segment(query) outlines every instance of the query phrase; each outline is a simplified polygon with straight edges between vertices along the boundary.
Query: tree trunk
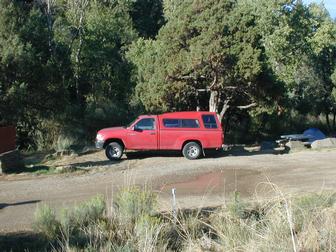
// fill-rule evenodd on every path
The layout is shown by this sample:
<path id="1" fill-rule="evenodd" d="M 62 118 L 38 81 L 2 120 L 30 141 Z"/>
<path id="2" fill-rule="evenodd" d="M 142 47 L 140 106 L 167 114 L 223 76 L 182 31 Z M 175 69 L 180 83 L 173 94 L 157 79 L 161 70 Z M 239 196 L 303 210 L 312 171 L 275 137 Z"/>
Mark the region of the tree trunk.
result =
<path id="1" fill-rule="evenodd" d="M 225 100 L 221 111 L 219 114 L 219 118 L 220 122 L 222 122 L 226 113 L 230 107 L 229 103 L 230 101 L 230 99 L 226 99 L 228 100 Z"/>
<path id="2" fill-rule="evenodd" d="M 331 128 L 329 116 L 329 112 L 326 112 L 325 117 L 326 115 L 326 121 L 329 133 L 331 132 Z"/>
<path id="3" fill-rule="evenodd" d="M 52 6 L 50 5 L 52 5 L 51 0 L 47 0 L 46 2 L 47 6 L 47 11 L 46 9 L 47 14 L 47 18 L 48 32 L 48 41 L 49 51 L 51 55 L 53 50 L 52 47 L 52 22 L 53 24 L 52 19 L 52 15 L 51 10 Z"/>
<path id="4" fill-rule="evenodd" d="M 199 93 L 197 89 L 196 91 L 196 103 L 197 101 L 196 111 L 200 111 L 200 104 Z"/>
<path id="5" fill-rule="evenodd" d="M 83 41 L 82 33 L 83 17 L 83 12 L 82 10 L 81 15 L 79 21 L 78 31 L 79 35 L 79 44 L 77 49 L 75 58 L 76 66 L 75 76 L 76 90 L 76 95 L 78 104 L 82 103 L 81 102 L 80 87 L 79 79 L 80 71 L 81 57 L 81 53 Z"/>
<path id="6" fill-rule="evenodd" d="M 333 112 L 333 130 L 332 128 L 333 132 L 336 130 L 336 112 Z"/>
<path id="7" fill-rule="evenodd" d="M 209 110 L 210 112 L 214 112 L 218 113 L 218 98 L 219 94 L 217 90 L 210 90 L 209 106 Z"/>
<path id="8" fill-rule="evenodd" d="M 221 123 L 222 123 L 224 117 L 230 106 L 229 105 L 230 99 L 228 99 L 224 100 L 222 107 L 222 108 L 219 112 L 219 107 L 221 102 L 222 104 L 219 94 L 219 92 L 215 90 L 211 90 L 210 92 L 209 105 L 209 111 L 211 112 L 215 112 L 218 114 L 218 118 Z"/>
<path id="9" fill-rule="evenodd" d="M 68 1 L 69 7 L 69 12 L 72 16 L 73 14 L 74 21 L 73 25 L 76 27 L 77 31 L 77 35 L 73 41 L 71 43 L 70 49 L 72 48 L 72 44 L 74 40 L 78 38 L 78 46 L 74 51 L 74 69 L 75 93 L 78 104 L 81 105 L 82 101 L 82 97 L 80 80 L 81 64 L 81 54 L 84 41 L 84 26 L 86 9 L 87 9 L 89 2 L 89 0 L 70 0 Z"/>

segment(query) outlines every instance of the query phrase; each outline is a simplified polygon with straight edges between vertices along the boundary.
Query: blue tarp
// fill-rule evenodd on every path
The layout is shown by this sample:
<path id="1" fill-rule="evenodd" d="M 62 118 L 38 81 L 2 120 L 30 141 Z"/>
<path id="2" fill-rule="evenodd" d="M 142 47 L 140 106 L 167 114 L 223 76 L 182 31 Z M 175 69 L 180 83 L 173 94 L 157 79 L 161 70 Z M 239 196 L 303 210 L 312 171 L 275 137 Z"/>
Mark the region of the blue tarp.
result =
<path id="1" fill-rule="evenodd" d="M 317 140 L 325 139 L 326 137 L 326 135 L 318 129 L 316 128 L 310 128 L 306 130 L 303 133 L 303 135 L 308 137 L 309 138 L 309 142 L 311 143 Z"/>

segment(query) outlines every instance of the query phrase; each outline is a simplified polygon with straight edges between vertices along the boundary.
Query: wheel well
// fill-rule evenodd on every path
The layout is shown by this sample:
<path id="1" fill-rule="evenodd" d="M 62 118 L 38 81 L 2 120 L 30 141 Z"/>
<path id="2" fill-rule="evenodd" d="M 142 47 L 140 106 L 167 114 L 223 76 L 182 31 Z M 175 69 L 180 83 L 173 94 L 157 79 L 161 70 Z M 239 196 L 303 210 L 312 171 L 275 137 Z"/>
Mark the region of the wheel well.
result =
<path id="1" fill-rule="evenodd" d="M 203 148 L 201 142 L 198 140 L 188 140 L 184 142 L 182 146 L 182 151 L 184 147 L 187 143 L 194 142 L 198 143 L 203 150 Z"/>
<path id="2" fill-rule="evenodd" d="M 125 146 L 122 140 L 120 139 L 113 138 L 111 139 L 107 139 L 104 143 L 103 148 L 105 149 L 107 145 L 111 143 L 112 142 L 116 142 L 123 146 L 124 149 L 125 147 Z"/>

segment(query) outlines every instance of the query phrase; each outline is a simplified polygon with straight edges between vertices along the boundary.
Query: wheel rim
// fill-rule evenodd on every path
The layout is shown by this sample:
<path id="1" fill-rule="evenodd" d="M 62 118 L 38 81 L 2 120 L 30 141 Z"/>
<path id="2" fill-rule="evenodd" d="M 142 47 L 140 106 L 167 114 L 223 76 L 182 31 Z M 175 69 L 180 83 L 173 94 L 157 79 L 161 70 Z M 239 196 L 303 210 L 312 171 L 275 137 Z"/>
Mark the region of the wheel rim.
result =
<path id="1" fill-rule="evenodd" d="M 121 156 L 121 152 L 119 148 L 115 147 L 111 147 L 113 148 L 110 148 L 110 155 L 115 158 L 119 158 Z"/>
<path id="2" fill-rule="evenodd" d="M 198 148 L 195 146 L 190 146 L 188 149 L 187 153 L 188 155 L 189 156 L 193 158 L 197 157 L 199 154 L 199 148 Z"/>

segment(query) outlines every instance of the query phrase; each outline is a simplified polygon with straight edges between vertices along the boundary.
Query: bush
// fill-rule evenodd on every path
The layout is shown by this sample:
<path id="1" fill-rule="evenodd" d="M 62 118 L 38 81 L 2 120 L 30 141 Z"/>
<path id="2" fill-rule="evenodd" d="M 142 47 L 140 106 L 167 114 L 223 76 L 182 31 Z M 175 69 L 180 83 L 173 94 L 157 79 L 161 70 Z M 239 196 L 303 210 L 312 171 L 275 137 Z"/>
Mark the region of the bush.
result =
<path id="1" fill-rule="evenodd" d="M 106 208 L 106 204 L 104 198 L 101 196 L 97 196 L 83 203 L 78 205 L 73 208 L 63 210 L 61 220 L 62 228 L 65 230 L 70 230 L 88 226 L 93 223 L 96 223 L 99 219 L 103 218 Z"/>
<path id="2" fill-rule="evenodd" d="M 35 134 L 30 138 L 34 139 L 35 145 L 37 150 L 40 151 L 48 151 L 54 148 L 54 144 L 57 140 L 57 139 L 61 132 L 62 128 L 60 124 L 52 120 L 43 120 L 41 121 L 40 121 L 37 127 L 38 128 L 35 132 Z"/>
<path id="3" fill-rule="evenodd" d="M 86 145 L 88 139 L 87 134 L 81 125 L 74 122 L 69 122 L 66 124 L 61 123 L 55 120 L 43 120 L 39 122 L 36 132 L 31 137 L 34 141 L 35 149 L 39 151 L 49 151 L 53 150 L 59 152 L 79 149 L 85 145 Z"/>
<path id="4" fill-rule="evenodd" d="M 55 243 L 57 239 L 57 246 L 60 246 L 61 250 L 67 250 L 70 248 L 85 248 L 89 251 L 95 251 L 99 250 L 110 251 L 155 251 L 161 232 L 162 226 L 162 222 L 160 218 L 153 215 L 157 200 L 156 196 L 153 192 L 135 187 L 121 189 L 117 195 L 111 217 L 107 217 L 105 201 L 103 197 L 98 196 L 71 208 L 63 209 L 59 220 L 56 219 L 55 213 L 50 207 L 44 206 L 35 213 L 39 217 L 35 219 L 36 231 L 43 233 L 49 241 Z"/>
<path id="5" fill-rule="evenodd" d="M 59 135 L 55 143 L 54 144 L 54 149 L 58 152 L 64 151 L 71 150 L 71 146 L 72 148 L 76 143 L 77 142 L 75 138 L 71 136 L 61 135 Z"/>
<path id="6" fill-rule="evenodd" d="M 236 193 L 233 199 L 224 206 L 214 209 L 180 210 L 175 218 L 169 214 L 155 214 L 156 196 L 146 188 L 142 190 L 137 187 L 123 188 L 116 196 L 111 216 L 107 216 L 105 202 L 102 197 L 96 197 L 79 205 L 64 211 L 61 219 L 57 220 L 54 211 L 45 205 L 38 208 L 35 217 L 35 228 L 51 241 L 58 239 L 57 245 L 61 250 L 108 251 L 248 251 L 292 251 L 294 247 L 298 251 L 334 251 L 336 247 L 336 194 L 312 194 L 300 197 L 278 197 L 265 201 L 257 201 L 249 202 L 241 200 Z"/>
<path id="7" fill-rule="evenodd" d="M 68 243 L 72 246 L 83 246 L 88 243 L 93 237 L 96 241 L 95 233 L 100 229 L 100 222 L 103 222 L 105 217 L 106 205 L 104 198 L 101 196 L 97 196 L 72 208 L 62 210 L 62 212 L 60 221 L 64 237 L 64 242 Z"/>
<path id="8" fill-rule="evenodd" d="M 59 236 L 61 231 L 60 228 L 60 224 L 56 219 L 55 211 L 48 206 L 46 205 L 39 205 L 35 213 L 35 217 L 34 228 L 37 232 L 42 233 L 49 241 L 56 240 Z"/>
<path id="9" fill-rule="evenodd" d="M 128 188 L 124 188 L 120 190 L 116 196 L 115 202 L 119 215 L 119 217 L 124 219 L 124 222 L 135 222 L 135 220 L 141 216 L 148 215 L 152 215 L 157 204 L 157 198 L 155 194 L 151 191 L 146 189 L 142 190 L 137 187 L 130 187 Z"/>

